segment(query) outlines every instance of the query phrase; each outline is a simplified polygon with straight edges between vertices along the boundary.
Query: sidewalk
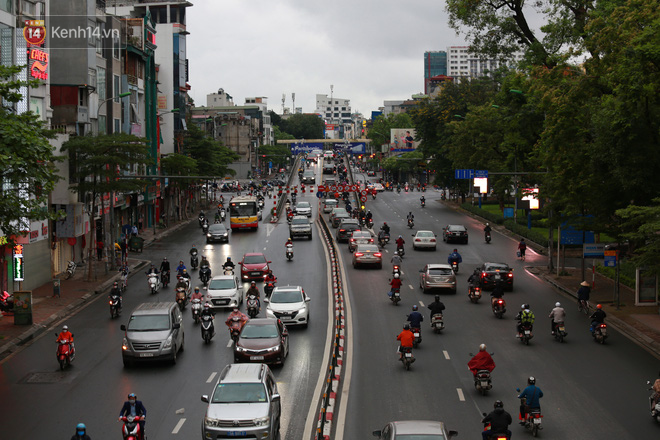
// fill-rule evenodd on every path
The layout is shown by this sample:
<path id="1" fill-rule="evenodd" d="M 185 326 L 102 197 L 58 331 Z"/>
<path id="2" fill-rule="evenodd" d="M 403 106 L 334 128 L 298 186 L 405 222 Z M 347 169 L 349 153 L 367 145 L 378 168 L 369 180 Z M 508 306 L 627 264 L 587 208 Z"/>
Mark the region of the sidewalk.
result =
<path id="1" fill-rule="evenodd" d="M 660 360 L 660 311 L 659 306 L 635 306 L 635 291 L 621 283 L 619 290 L 619 309 L 617 310 L 614 298 L 614 280 L 608 278 L 596 273 L 594 287 L 591 292 L 589 302 L 592 308 L 597 304 L 601 304 L 607 314 L 606 323 L 622 333 L 633 342 L 637 344 Z M 529 273 L 539 277 L 553 286 L 563 293 L 571 298 L 570 305 L 564 303 L 564 308 L 570 313 L 577 312 L 577 304 L 576 293 L 581 282 L 581 269 L 577 267 L 566 267 L 563 272 L 569 274 L 558 276 L 554 273 L 550 273 L 546 267 L 526 267 Z M 486 220 L 462 209 L 457 202 L 447 201 L 440 202 L 455 210 L 485 222 Z M 493 225 L 494 229 L 503 234 L 519 239 L 520 237 L 500 225 Z M 528 242 L 528 246 L 533 248 L 537 252 L 547 256 L 547 249 L 536 244 Z M 589 269 L 586 281 L 591 282 L 591 273 Z M 579 258 L 570 260 L 579 262 Z"/>
<path id="2" fill-rule="evenodd" d="M 47 283 L 37 288 L 32 291 L 33 307 L 33 325 L 14 325 L 14 314 L 4 315 L 0 314 L 0 360 L 8 356 L 15 351 L 22 345 L 46 331 L 52 324 L 68 316 L 89 302 L 101 296 L 106 296 L 114 281 L 120 281 L 119 272 L 113 271 L 105 272 L 105 262 L 95 260 L 92 264 L 95 270 L 95 281 L 87 282 L 87 267 L 78 267 L 74 276 L 70 280 L 61 279 L 60 292 L 60 297 L 53 297 L 53 290 L 52 283 Z M 144 246 L 148 246 L 152 243 L 165 237 L 191 222 L 198 219 L 193 218 L 175 223 L 166 229 L 146 229 L 139 236 L 145 239 Z M 130 268 L 129 279 L 150 261 L 141 258 L 142 253 L 129 252 L 128 262 Z"/>

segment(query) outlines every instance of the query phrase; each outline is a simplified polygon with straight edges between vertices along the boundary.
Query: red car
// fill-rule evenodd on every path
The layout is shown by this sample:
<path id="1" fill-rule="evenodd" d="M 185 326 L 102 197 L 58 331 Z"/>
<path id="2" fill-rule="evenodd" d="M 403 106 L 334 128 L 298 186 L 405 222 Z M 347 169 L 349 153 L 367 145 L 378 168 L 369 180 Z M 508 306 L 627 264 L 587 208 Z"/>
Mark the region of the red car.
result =
<path id="1" fill-rule="evenodd" d="M 243 259 L 239 264 L 241 267 L 241 278 L 243 281 L 250 280 L 262 280 L 269 270 L 269 264 L 272 261 L 268 261 L 263 253 L 245 253 Z"/>

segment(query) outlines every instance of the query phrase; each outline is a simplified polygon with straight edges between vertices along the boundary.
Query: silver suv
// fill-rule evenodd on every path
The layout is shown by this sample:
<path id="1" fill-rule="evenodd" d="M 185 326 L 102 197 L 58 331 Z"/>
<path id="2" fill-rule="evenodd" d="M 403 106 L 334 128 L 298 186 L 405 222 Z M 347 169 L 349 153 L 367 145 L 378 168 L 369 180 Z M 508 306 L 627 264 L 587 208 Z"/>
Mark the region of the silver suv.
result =
<path id="1" fill-rule="evenodd" d="M 209 404 L 202 425 L 203 439 L 212 440 L 223 438 L 251 438 L 265 440 L 279 439 L 281 406 L 275 378 L 267 365 L 263 364 L 230 364 L 225 367 L 214 387 L 211 397 L 204 395 L 200 399 Z"/>

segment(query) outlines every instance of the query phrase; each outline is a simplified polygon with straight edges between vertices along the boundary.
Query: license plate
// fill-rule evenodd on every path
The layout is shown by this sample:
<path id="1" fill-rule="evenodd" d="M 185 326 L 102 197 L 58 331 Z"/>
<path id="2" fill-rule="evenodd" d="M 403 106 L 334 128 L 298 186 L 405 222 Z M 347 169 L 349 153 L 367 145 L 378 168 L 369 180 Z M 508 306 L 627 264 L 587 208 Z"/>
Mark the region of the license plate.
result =
<path id="1" fill-rule="evenodd" d="M 292 317 L 289 315 L 280 315 L 280 319 L 289 319 Z"/>
<path id="2" fill-rule="evenodd" d="M 534 418 L 533 421 L 534 424 L 541 424 L 541 418 Z"/>
<path id="3" fill-rule="evenodd" d="M 501 279 L 501 276 L 498 274 L 493 277 L 497 280 Z"/>
<path id="4" fill-rule="evenodd" d="M 140 353 L 140 357 L 153 357 L 153 353 Z"/>
<path id="5" fill-rule="evenodd" d="M 227 431 L 227 436 L 234 437 L 244 437 L 248 434 L 247 433 L 246 431 L 229 431 L 228 433 Z"/>
<path id="6" fill-rule="evenodd" d="M 250 359 L 253 360 L 264 360 L 264 356 L 251 356 Z"/>
<path id="7" fill-rule="evenodd" d="M 486 381 L 481 381 L 481 387 L 486 387 L 488 386 L 488 382 Z"/>
<path id="8" fill-rule="evenodd" d="M 417 338 L 419 337 L 419 333 L 414 333 L 414 337 Z"/>
<path id="9" fill-rule="evenodd" d="M 405 357 L 409 358 L 412 357 L 412 353 L 405 353 Z"/>
<path id="10" fill-rule="evenodd" d="M 565 327 L 559 327 L 559 331 L 562 332 L 566 331 L 565 330 Z"/>
<path id="11" fill-rule="evenodd" d="M 261 272 L 251 272 L 251 275 L 254 276 L 260 276 L 261 274 Z"/>
<path id="12" fill-rule="evenodd" d="M 396 297 L 400 297 L 400 294 L 397 292 L 395 292 L 394 295 Z"/>
<path id="13" fill-rule="evenodd" d="M 525 330 L 524 334 L 525 332 L 525 335 L 529 335 L 530 333 L 530 331 L 529 330 Z"/>

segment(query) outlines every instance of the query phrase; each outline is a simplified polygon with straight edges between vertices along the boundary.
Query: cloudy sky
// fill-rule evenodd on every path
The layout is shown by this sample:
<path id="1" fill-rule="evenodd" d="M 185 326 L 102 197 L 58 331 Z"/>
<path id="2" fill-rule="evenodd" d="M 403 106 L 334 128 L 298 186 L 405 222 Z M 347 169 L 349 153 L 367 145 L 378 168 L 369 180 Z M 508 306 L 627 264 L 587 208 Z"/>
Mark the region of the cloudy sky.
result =
<path id="1" fill-rule="evenodd" d="M 383 100 L 409 99 L 412 94 L 423 92 L 423 55 L 425 51 L 444 50 L 451 45 L 465 45 L 465 40 L 448 27 L 443 0 L 337 0 L 326 2 L 315 0 L 190 0 L 195 5 L 187 9 L 188 53 L 190 72 L 191 94 L 197 105 L 206 105 L 206 95 L 222 88 L 233 97 L 236 105 L 243 105 L 245 97 L 266 96 L 269 108 L 282 113 L 282 94 L 286 94 L 285 107 L 292 107 L 291 94 L 295 93 L 295 105 L 307 112 L 315 111 L 315 94 L 330 94 L 330 85 L 334 85 L 334 97 L 350 99 L 353 112 L 358 111 L 369 117 L 372 111 L 383 105 Z"/>

